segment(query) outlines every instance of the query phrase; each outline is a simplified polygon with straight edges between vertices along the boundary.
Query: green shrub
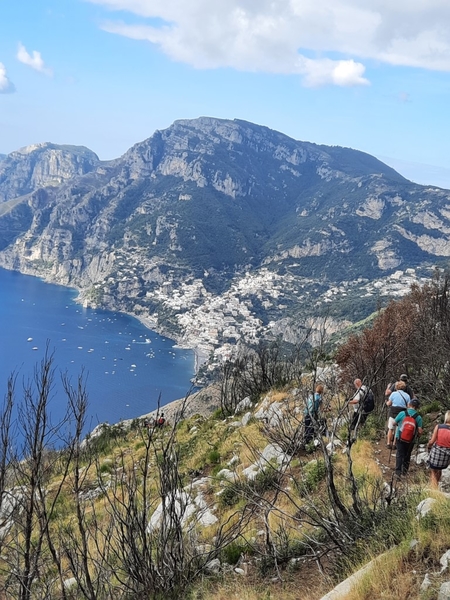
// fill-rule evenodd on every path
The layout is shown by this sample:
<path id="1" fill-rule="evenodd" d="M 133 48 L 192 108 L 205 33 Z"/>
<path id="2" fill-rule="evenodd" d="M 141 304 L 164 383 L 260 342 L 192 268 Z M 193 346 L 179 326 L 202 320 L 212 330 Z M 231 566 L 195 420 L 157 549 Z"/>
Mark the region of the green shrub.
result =
<path id="1" fill-rule="evenodd" d="M 241 496 L 240 493 L 240 487 L 236 484 L 229 484 L 225 486 L 222 492 L 219 496 L 219 506 L 222 508 L 227 508 L 231 507 L 235 505 L 239 502 Z"/>
<path id="2" fill-rule="evenodd" d="M 248 548 L 246 544 L 244 544 L 234 541 L 227 545 L 222 551 L 221 557 L 222 561 L 228 564 L 233 565 L 237 564 L 240 558 L 243 553 L 247 552 Z"/>
<path id="3" fill-rule="evenodd" d="M 325 478 L 326 474 L 326 469 L 324 460 L 315 460 L 307 464 L 304 469 L 302 482 L 306 493 L 310 493 L 316 489 L 321 481 Z"/>
<path id="4" fill-rule="evenodd" d="M 217 408 L 213 413 L 211 418 L 215 421 L 220 421 L 224 419 L 224 415 L 222 410 L 221 408 Z"/>
<path id="5" fill-rule="evenodd" d="M 262 494 L 275 488 L 279 481 L 280 475 L 277 469 L 272 467 L 268 467 L 258 473 L 252 482 L 250 482 L 250 486 L 256 493 Z"/>
<path id="6" fill-rule="evenodd" d="M 358 437 L 361 439 L 371 440 L 369 441 L 377 440 L 379 437 L 379 432 L 384 430 L 385 424 L 385 420 L 384 416 L 373 413 L 371 413 L 367 419 L 363 427 L 361 427 L 358 433 Z"/>
<path id="7" fill-rule="evenodd" d="M 112 472 L 114 467 L 113 461 L 111 460 L 105 460 L 100 466 L 100 473 L 104 474 L 106 473 L 108 474 Z"/>
<path id="8" fill-rule="evenodd" d="M 430 413 L 439 412 L 443 409 L 442 408 L 441 404 L 437 399 L 426 404 L 423 404 L 420 409 L 420 414 L 424 415 Z"/>
<path id="9" fill-rule="evenodd" d="M 110 452 L 115 442 L 119 440 L 124 438 L 126 434 L 121 427 L 104 426 L 101 434 L 88 442 L 90 451 L 97 455 L 106 454 Z"/>
<path id="10" fill-rule="evenodd" d="M 220 463 L 220 455 L 219 450 L 215 449 L 211 451 L 210 451 L 207 456 L 207 462 L 211 465 L 216 465 Z"/>

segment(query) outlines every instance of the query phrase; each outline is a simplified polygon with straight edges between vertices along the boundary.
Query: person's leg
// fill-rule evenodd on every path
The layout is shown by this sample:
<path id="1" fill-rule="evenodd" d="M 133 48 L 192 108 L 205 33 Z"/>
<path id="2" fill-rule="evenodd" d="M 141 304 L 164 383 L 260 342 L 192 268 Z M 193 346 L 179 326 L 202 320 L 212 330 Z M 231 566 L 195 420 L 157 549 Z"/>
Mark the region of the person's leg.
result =
<path id="1" fill-rule="evenodd" d="M 388 424 L 387 445 L 388 447 L 393 445 L 395 428 L 396 426 L 395 420 L 391 417 L 389 417 Z"/>
<path id="2" fill-rule="evenodd" d="M 438 488 L 439 483 L 441 476 L 441 470 L 435 469 L 430 469 L 430 481 L 431 487 L 436 488 Z"/>
<path id="3" fill-rule="evenodd" d="M 353 415 L 352 421 L 350 425 L 350 431 L 354 431 L 356 429 L 360 415 L 358 411 L 355 411 Z"/>
<path id="4" fill-rule="evenodd" d="M 308 413 L 304 419 L 304 429 L 305 427 L 304 436 L 304 443 L 307 444 L 313 439 L 314 435 L 314 429 L 311 417 Z"/>
<path id="5" fill-rule="evenodd" d="M 396 475 L 400 478 L 404 473 L 404 465 L 405 457 L 408 445 L 401 441 L 397 440 L 396 466 Z"/>
<path id="6" fill-rule="evenodd" d="M 406 444 L 406 448 L 404 457 L 403 466 L 403 474 L 405 474 L 406 475 L 409 469 L 410 464 L 411 456 L 414 446 L 414 442 L 410 442 L 412 443 Z"/>

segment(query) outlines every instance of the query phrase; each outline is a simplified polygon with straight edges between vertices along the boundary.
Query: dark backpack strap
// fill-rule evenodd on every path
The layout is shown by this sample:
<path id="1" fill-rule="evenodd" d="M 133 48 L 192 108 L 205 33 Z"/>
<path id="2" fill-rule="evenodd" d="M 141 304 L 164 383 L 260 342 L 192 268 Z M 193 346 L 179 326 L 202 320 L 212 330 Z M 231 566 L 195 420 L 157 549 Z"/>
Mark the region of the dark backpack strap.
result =
<path id="1" fill-rule="evenodd" d="M 398 390 L 402 398 L 405 403 L 406 409 L 406 411 L 407 413 L 408 405 L 407 401 L 406 401 L 404 396 L 400 390 Z"/>

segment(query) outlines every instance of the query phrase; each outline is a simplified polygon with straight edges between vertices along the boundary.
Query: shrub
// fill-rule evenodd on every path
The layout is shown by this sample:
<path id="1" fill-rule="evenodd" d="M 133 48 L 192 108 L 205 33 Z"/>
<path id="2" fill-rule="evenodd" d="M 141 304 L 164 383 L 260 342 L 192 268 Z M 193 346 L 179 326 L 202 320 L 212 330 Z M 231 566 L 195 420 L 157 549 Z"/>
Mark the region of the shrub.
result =
<path id="1" fill-rule="evenodd" d="M 250 484 L 250 486 L 256 493 L 262 494 L 273 489 L 278 484 L 280 476 L 279 472 L 274 467 L 270 467 L 263 470 L 258 473 L 255 478 Z"/>
<path id="2" fill-rule="evenodd" d="M 324 460 L 315 460 L 307 464 L 304 469 L 304 475 L 302 483 L 304 488 L 304 492 L 307 493 L 311 492 L 316 489 L 321 481 L 325 478 L 326 474 L 326 468 Z"/>
<path id="3" fill-rule="evenodd" d="M 423 415 L 430 413 L 436 412 L 440 412 L 442 408 L 441 403 L 437 400 L 430 402 L 421 406 L 420 413 Z"/>
<path id="4" fill-rule="evenodd" d="M 110 452 L 111 448 L 115 442 L 125 437 L 124 430 L 120 427 L 115 427 L 105 426 L 102 431 L 100 435 L 89 441 L 89 447 L 93 454 L 106 454 Z"/>
<path id="5" fill-rule="evenodd" d="M 221 560 L 231 565 L 237 564 L 242 554 L 246 552 L 248 549 L 247 545 L 235 541 L 227 545 L 222 551 Z"/>
<path id="6" fill-rule="evenodd" d="M 234 484 L 228 484 L 223 490 L 219 497 L 219 506 L 222 508 L 228 508 L 233 506 L 239 502 L 240 498 L 240 489 L 238 485 Z"/>
<path id="7" fill-rule="evenodd" d="M 113 461 L 109 460 L 105 460 L 100 466 L 100 473 L 105 474 L 109 474 L 113 471 L 113 467 L 114 467 Z"/>
<path id="8" fill-rule="evenodd" d="M 216 465 L 220 463 L 220 454 L 218 450 L 214 449 L 208 453 L 207 460 L 207 462 L 211 465 Z"/>

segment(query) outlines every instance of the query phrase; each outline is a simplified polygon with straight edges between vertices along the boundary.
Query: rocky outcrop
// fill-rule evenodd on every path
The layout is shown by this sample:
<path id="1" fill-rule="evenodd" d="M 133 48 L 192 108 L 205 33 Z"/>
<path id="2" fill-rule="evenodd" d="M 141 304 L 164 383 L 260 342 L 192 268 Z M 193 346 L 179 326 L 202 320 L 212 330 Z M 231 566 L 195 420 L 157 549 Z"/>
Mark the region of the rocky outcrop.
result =
<path id="1" fill-rule="evenodd" d="M 59 146 L 49 143 L 43 143 L 30 146 L 21 149 L 6 156 L 0 163 L 0 202 L 10 200 L 32 192 L 42 187 L 53 186 L 59 186 L 75 177 L 91 172 L 100 162 L 96 154 L 85 147 L 65 146 Z"/>
<path id="2" fill-rule="evenodd" d="M 243 121 L 203 117 L 195 120 L 180 120 L 164 131 L 158 131 L 114 161 L 102 162 L 88 148 L 39 143 L 12 153 L 0 161 L 0 265 L 80 289 L 83 302 L 136 313 L 155 322 L 157 327 L 192 344 L 196 323 L 211 314 L 206 333 L 219 344 L 240 339 L 244 321 L 252 339 L 269 323 L 275 332 L 282 319 L 316 312 L 316 305 L 332 288 L 364 278 L 367 282 L 390 274 L 396 269 L 417 268 L 447 259 L 450 251 L 450 195 L 447 191 L 415 185 L 373 157 L 354 150 L 296 141 L 278 132 Z M 374 305 L 364 300 L 364 309 L 369 315 Z M 217 326 L 215 315 L 219 310 L 222 319 Z"/>

